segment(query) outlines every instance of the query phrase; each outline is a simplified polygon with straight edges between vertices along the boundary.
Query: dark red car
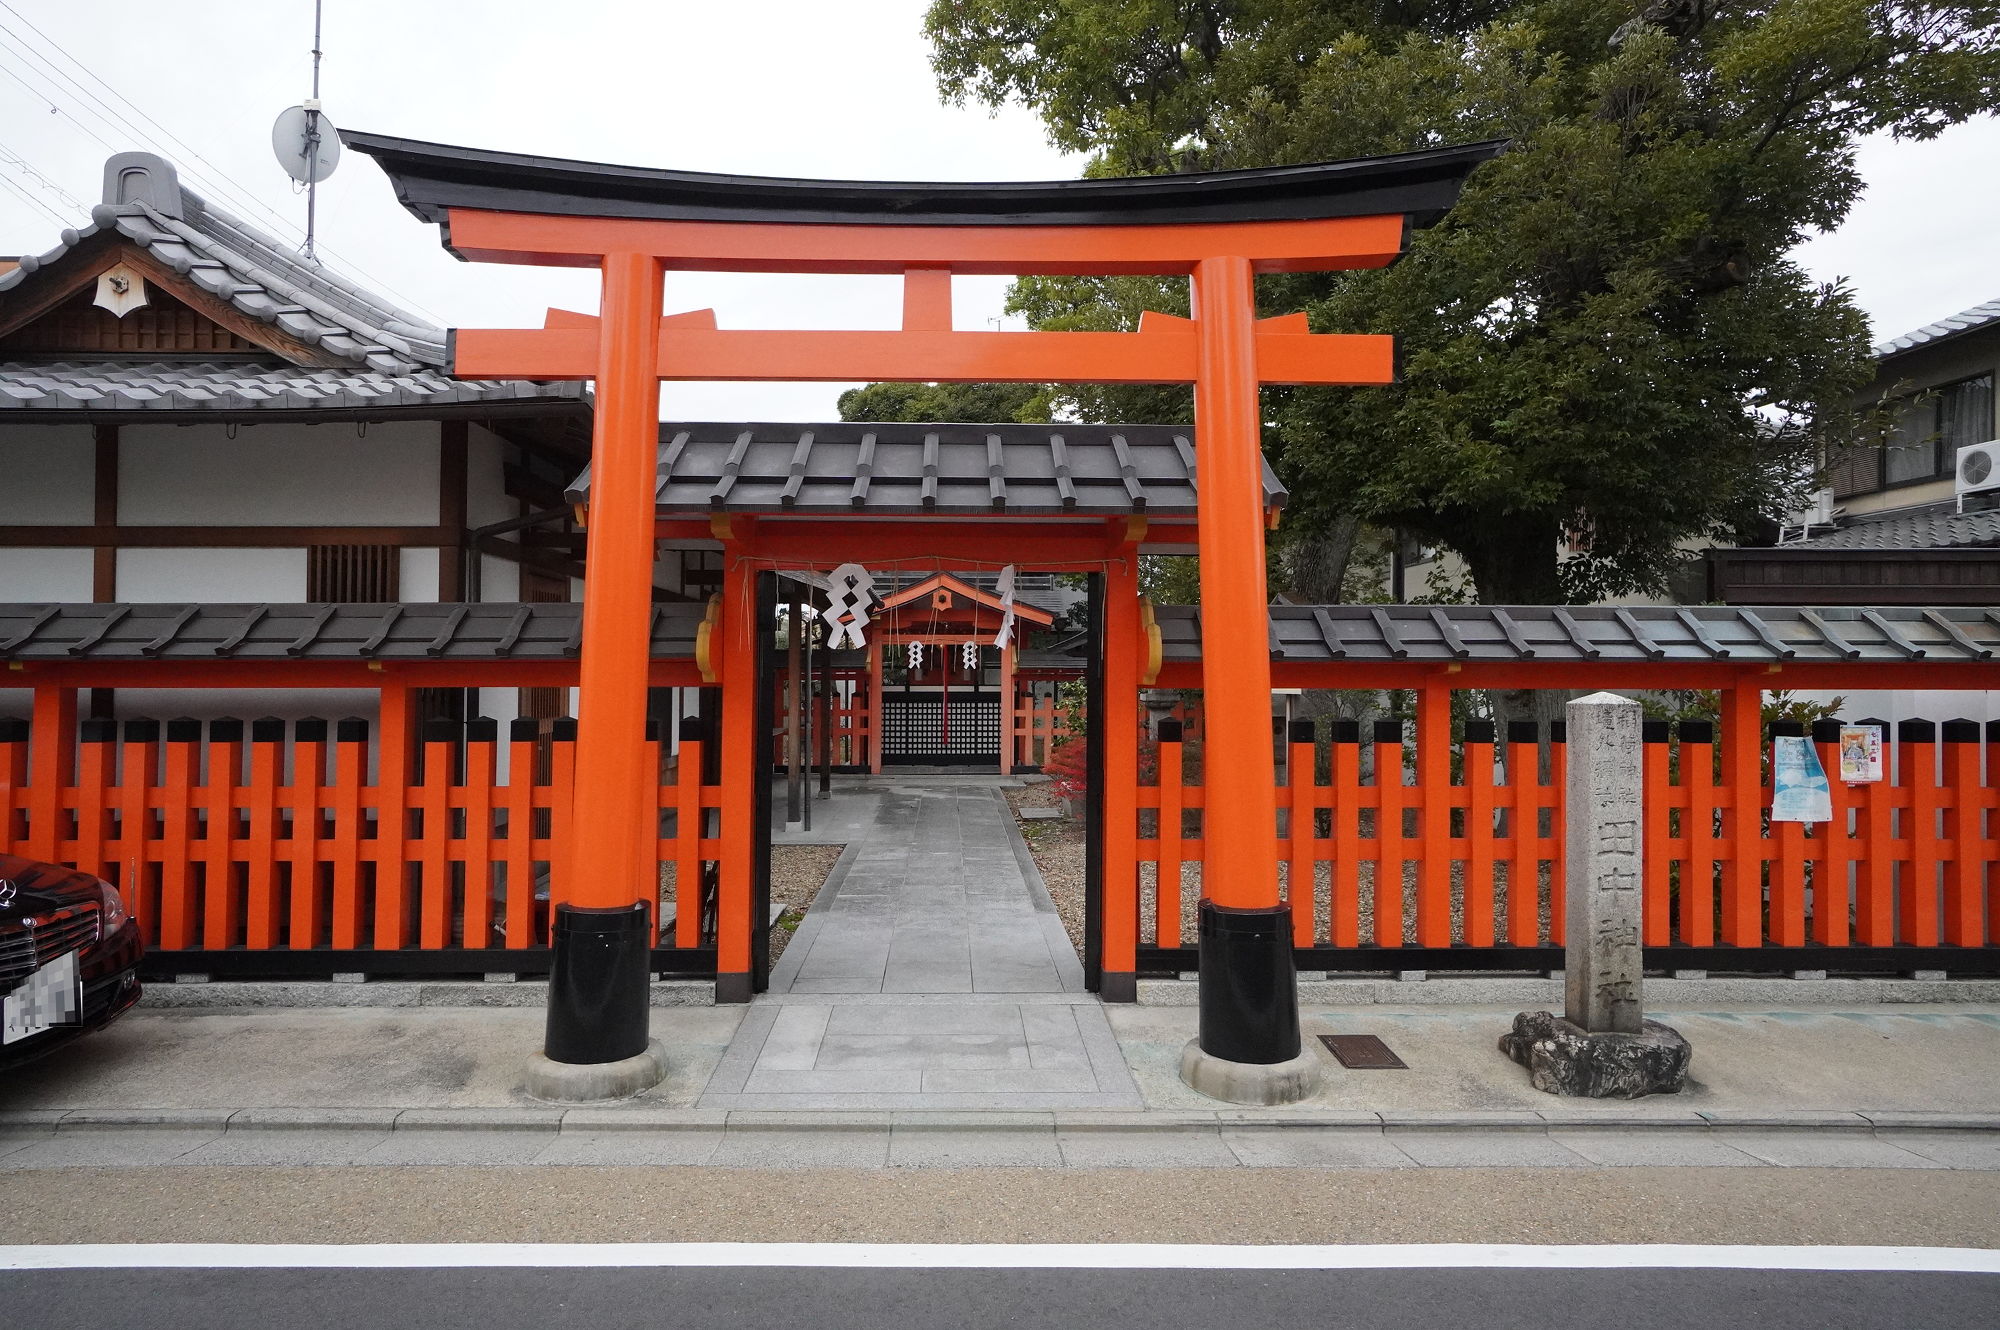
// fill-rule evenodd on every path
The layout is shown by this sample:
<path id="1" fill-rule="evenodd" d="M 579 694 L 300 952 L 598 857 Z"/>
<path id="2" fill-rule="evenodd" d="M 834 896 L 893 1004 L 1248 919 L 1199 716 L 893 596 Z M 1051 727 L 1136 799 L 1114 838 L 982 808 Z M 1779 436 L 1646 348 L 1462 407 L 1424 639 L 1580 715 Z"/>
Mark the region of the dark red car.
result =
<path id="1" fill-rule="evenodd" d="M 4 1020 L 0 1022 L 0 1067 L 16 1065 L 43 1054 L 88 1031 L 103 1027 L 136 1003 L 141 992 L 137 969 L 144 949 L 138 929 L 117 889 L 95 876 L 62 866 L 0 853 L 0 1001 L 4 1001 Z"/>

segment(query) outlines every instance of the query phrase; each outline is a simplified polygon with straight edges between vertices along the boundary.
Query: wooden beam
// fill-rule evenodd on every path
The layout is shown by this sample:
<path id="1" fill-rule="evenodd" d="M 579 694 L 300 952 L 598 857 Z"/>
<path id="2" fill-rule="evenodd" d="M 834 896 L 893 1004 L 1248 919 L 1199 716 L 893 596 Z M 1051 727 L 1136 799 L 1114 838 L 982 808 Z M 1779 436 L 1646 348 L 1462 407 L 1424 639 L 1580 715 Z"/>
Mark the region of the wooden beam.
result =
<path id="1" fill-rule="evenodd" d="M 1194 380 L 1197 340 L 1191 325 L 1137 333 L 753 330 L 713 330 L 669 324 L 660 329 L 659 378 L 677 381 L 852 381 L 1186 383 Z M 1254 335 L 1260 381 L 1273 384 L 1378 385 L 1395 382 L 1395 338 L 1386 335 L 1318 334 L 1260 330 Z M 586 379 L 598 373 L 598 338 L 591 329 L 459 330 L 455 336 L 453 374 L 466 378 Z"/>
<path id="2" fill-rule="evenodd" d="M 526 214 L 451 207 L 447 227 L 449 248 L 468 260 L 587 267 L 614 253 L 654 255 L 668 270 L 691 271 L 900 274 L 912 268 L 990 275 L 1186 275 L 1205 257 L 1220 254 L 1248 255 L 1259 273 L 1383 267 L 1402 253 L 1406 220 L 1401 213 L 1346 218 L 1168 225 L 886 226 L 619 219 Z"/>
<path id="3" fill-rule="evenodd" d="M 0 526 L 0 548 L 74 548 L 107 546 L 111 548 L 282 548 L 323 544 L 387 545 L 407 548 L 444 547 L 457 543 L 455 534 L 445 527 L 174 526 L 69 525 L 65 526 Z"/>
<path id="4" fill-rule="evenodd" d="M 464 572 L 468 498 L 469 422 L 460 419 L 440 421 L 439 426 L 439 524 L 452 535 L 451 543 L 439 547 L 437 593 L 438 601 L 457 601 L 465 596 Z"/>
<path id="5" fill-rule="evenodd" d="M 115 528 L 118 521 L 119 469 L 120 451 L 118 425 L 101 423 L 94 426 L 93 520 L 99 530 Z M 92 600 L 101 604 L 117 601 L 117 549 L 115 545 L 100 543 L 93 547 Z M 92 718 L 107 719 L 115 717 L 115 699 L 111 689 L 91 689 L 87 710 Z"/>
<path id="6" fill-rule="evenodd" d="M 119 426 L 111 424 L 94 425 L 94 531 L 103 532 L 115 529 L 118 523 L 119 457 Z M 116 601 L 116 544 L 98 540 L 93 547 L 93 599 L 101 604 Z"/>

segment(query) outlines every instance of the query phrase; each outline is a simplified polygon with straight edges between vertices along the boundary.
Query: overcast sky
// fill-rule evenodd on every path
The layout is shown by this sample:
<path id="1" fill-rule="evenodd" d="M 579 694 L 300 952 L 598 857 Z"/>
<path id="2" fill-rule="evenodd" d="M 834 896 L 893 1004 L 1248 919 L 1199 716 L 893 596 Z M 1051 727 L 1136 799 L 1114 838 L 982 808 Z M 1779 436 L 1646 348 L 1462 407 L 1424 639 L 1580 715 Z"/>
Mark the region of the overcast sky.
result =
<path id="1" fill-rule="evenodd" d="M 882 179 L 1043 179 L 1075 176 L 1081 162 L 1048 148 L 1032 115 L 940 105 L 920 32 L 922 0 L 327 0 L 321 97 L 340 127 L 575 158 L 735 173 Z M 111 150 L 154 149 L 178 163 L 185 183 L 244 219 L 295 240 L 306 210 L 270 153 L 270 121 L 309 90 L 312 2 L 301 0 L 0 0 L 0 253 L 42 252 L 100 198 L 102 162 Z M 1882 339 L 2000 295 L 2000 252 L 1993 219 L 2000 188 L 2000 127 L 1990 117 L 1927 144 L 1868 143 L 1861 158 L 1870 189 L 1844 229 L 1806 244 L 1799 257 L 1817 277 L 1849 280 Z M 372 161 L 354 155 L 320 188 L 320 243 L 333 266 L 439 323 L 462 326 L 539 326 L 544 307 L 594 308 L 595 284 L 584 272 L 458 263 L 439 248 L 436 233 L 401 211 Z M 892 328 L 901 309 L 893 278 L 670 274 L 667 309 L 714 306 L 724 327 Z M 839 385 L 664 384 L 666 414 L 683 418 L 806 420 L 832 418 Z M 957 279 L 957 326 L 983 328 L 1000 315 L 1005 279 Z"/>

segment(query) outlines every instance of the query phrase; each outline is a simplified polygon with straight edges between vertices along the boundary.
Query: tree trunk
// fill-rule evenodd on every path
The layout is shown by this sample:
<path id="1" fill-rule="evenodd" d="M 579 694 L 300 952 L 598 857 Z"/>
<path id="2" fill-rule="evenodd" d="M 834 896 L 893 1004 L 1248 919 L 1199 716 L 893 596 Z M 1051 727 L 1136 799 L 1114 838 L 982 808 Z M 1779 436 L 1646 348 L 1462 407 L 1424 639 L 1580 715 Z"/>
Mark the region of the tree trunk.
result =
<path id="1" fill-rule="evenodd" d="M 1344 582 L 1360 526 L 1359 517 L 1337 512 L 1316 528 L 1305 530 L 1284 549 L 1282 564 L 1289 592 L 1302 604 L 1340 604 L 1344 598 Z M 1365 719 L 1379 712 L 1379 692 L 1350 690 L 1308 690 L 1300 696 L 1294 715 L 1299 719 Z"/>
<path id="2" fill-rule="evenodd" d="M 1557 569 L 1559 528 L 1556 522 L 1530 519 L 1504 523 L 1492 538 L 1467 541 L 1458 546 L 1466 560 L 1482 606 L 1538 606 L 1564 603 Z M 1490 700 L 1504 740 L 1506 723 L 1519 720 L 1535 722 L 1545 750 L 1551 723 L 1562 719 L 1571 689 L 1506 689 L 1489 691 Z"/>
<path id="3" fill-rule="evenodd" d="M 1303 533 L 1285 548 L 1283 564 L 1289 588 L 1302 604 L 1333 604 L 1342 601 L 1344 580 L 1360 525 L 1359 518 L 1349 514 L 1335 514 L 1322 525 Z"/>

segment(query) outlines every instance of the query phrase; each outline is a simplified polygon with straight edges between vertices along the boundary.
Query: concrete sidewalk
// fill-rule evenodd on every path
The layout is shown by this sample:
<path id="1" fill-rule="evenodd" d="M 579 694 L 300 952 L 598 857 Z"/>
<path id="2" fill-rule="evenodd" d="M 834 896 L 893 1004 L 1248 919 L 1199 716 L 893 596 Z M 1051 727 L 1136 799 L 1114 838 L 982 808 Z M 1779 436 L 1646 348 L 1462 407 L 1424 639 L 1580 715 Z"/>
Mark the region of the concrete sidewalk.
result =
<path id="1" fill-rule="evenodd" d="M 1142 1109 L 784 1112 L 702 1108 L 697 1101 L 748 1008 L 656 1008 L 653 1025 L 670 1052 L 669 1081 L 628 1104 L 570 1109 L 534 1104 L 514 1088 L 523 1055 L 539 1041 L 541 1012 L 524 1008 L 146 1010 L 11 1076 L 0 1090 L 0 1169 L 124 1163 L 629 1163 L 839 1167 L 1011 1165 L 1064 1167 L 1757 1165 L 2000 1169 L 2000 1010 L 1959 1005 L 1810 1011 L 1660 1011 L 1696 1045 L 1692 1084 L 1686 1094 L 1629 1102 L 1560 1100 L 1537 1092 L 1493 1044 L 1513 1013 L 1505 1007 L 1310 1008 L 1306 1033 L 1377 1033 L 1409 1066 L 1401 1071 L 1349 1071 L 1328 1060 L 1326 1088 L 1311 1102 L 1276 1110 L 1235 1109 L 1198 1098 L 1180 1084 L 1173 1067 L 1196 1014 L 1187 1008 L 1106 1008 L 1144 1103 Z"/>

